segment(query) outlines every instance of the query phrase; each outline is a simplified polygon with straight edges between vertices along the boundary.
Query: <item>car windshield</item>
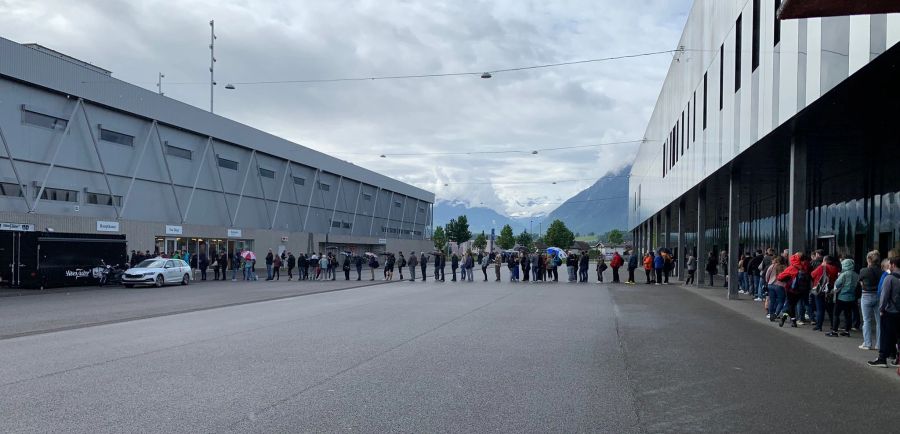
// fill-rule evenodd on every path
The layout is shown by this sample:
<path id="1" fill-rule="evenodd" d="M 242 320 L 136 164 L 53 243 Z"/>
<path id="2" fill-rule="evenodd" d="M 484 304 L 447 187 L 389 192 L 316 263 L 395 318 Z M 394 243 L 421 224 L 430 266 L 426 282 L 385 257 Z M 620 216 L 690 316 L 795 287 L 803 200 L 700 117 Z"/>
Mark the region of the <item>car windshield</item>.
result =
<path id="1" fill-rule="evenodd" d="M 147 259 L 136 265 L 136 268 L 163 268 L 167 260 L 161 259 Z"/>

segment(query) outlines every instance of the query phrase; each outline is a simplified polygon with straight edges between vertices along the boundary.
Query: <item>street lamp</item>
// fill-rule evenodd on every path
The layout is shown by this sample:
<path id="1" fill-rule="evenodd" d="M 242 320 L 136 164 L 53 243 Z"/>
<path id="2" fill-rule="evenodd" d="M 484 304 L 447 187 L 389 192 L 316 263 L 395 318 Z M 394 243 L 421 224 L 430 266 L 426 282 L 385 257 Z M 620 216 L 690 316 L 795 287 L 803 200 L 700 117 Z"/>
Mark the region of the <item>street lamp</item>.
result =
<path id="1" fill-rule="evenodd" d="M 235 90 L 236 88 L 233 84 L 229 83 L 230 84 L 226 84 L 225 89 L 231 90 Z"/>

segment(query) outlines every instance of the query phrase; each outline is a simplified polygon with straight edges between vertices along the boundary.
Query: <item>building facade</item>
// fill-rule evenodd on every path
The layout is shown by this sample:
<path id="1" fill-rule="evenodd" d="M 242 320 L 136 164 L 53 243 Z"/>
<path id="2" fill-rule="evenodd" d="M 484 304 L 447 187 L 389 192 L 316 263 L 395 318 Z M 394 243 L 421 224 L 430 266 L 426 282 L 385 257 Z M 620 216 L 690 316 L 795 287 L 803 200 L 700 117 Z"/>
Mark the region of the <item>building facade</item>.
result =
<path id="1" fill-rule="evenodd" d="M 267 248 L 306 252 L 337 248 L 364 251 L 430 250 L 430 235 L 434 194 L 200 109 L 113 78 L 110 72 L 39 46 L 23 45 L 0 38 L 0 211 L 0 221 L 6 229 L 29 228 L 62 232 L 126 234 L 129 250 L 188 251 L 251 249 L 264 252 Z"/>
<path id="2" fill-rule="evenodd" d="M 900 180 L 895 153 L 900 143 L 900 86 L 896 77 L 900 76 L 900 14 L 859 15 L 783 20 L 775 18 L 780 0 L 695 0 L 632 170 L 629 185 L 629 227 L 641 251 L 665 247 L 697 255 L 702 283 L 702 266 L 710 252 L 728 251 L 728 268 L 735 268 L 738 253 L 770 247 L 800 251 L 822 248 L 830 253 L 853 257 L 863 266 L 866 252 L 875 248 L 885 253 L 900 241 Z M 737 291 L 735 282 L 729 282 L 730 293 Z"/>

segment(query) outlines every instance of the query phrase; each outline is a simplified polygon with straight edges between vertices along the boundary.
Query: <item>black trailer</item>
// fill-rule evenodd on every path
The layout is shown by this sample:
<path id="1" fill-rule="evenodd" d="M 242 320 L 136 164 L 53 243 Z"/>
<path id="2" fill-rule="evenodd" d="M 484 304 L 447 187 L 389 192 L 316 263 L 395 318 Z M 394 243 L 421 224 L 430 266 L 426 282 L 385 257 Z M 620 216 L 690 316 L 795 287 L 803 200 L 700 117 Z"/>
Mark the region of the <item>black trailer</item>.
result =
<path id="1" fill-rule="evenodd" d="M 127 263 L 126 239 L 124 235 L 102 234 L 83 234 L 50 232 L 0 231 L 0 279 L 6 286 L 26 288 L 45 288 L 65 286 L 94 285 L 98 284 L 102 275 L 103 264 L 112 265 Z"/>

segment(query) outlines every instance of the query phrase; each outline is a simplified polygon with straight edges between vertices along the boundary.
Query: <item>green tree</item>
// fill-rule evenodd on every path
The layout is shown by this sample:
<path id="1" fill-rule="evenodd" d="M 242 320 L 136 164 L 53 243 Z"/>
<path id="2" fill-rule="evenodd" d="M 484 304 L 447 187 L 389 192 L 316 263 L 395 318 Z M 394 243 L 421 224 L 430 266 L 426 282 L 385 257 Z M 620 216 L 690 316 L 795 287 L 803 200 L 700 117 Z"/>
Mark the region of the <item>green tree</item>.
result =
<path id="1" fill-rule="evenodd" d="M 444 251 L 446 247 L 447 241 L 447 236 L 445 231 L 442 226 L 437 226 L 434 231 L 432 237 L 435 249 L 439 251 Z"/>
<path id="2" fill-rule="evenodd" d="M 563 249 L 568 249 L 573 244 L 575 237 L 572 231 L 568 229 L 564 223 L 560 220 L 556 219 L 548 227 L 545 237 L 545 242 L 550 246 L 554 246 Z"/>
<path id="3" fill-rule="evenodd" d="M 613 229 L 607 233 L 605 237 L 607 242 L 613 245 L 621 245 L 624 241 L 624 236 L 623 232 L 617 229 Z"/>
<path id="4" fill-rule="evenodd" d="M 449 223 L 446 226 L 446 235 L 449 240 L 457 243 L 459 248 L 462 244 L 472 239 L 472 235 L 469 229 L 467 218 L 464 214 L 455 219 L 451 219 Z"/>
<path id="5" fill-rule="evenodd" d="M 512 229 L 509 224 L 505 224 L 501 230 L 499 235 L 496 240 L 497 245 L 502 249 L 509 249 L 514 246 L 516 241 L 514 237 Z"/>
<path id="6" fill-rule="evenodd" d="M 473 246 L 477 249 L 482 251 L 486 248 L 487 244 L 487 238 L 484 232 L 480 233 L 482 234 L 477 235 L 473 242 Z"/>
<path id="7" fill-rule="evenodd" d="M 532 251 L 534 247 L 533 235 L 527 232 L 528 231 L 524 231 L 516 237 L 516 243 L 525 248 L 529 251 Z"/>

